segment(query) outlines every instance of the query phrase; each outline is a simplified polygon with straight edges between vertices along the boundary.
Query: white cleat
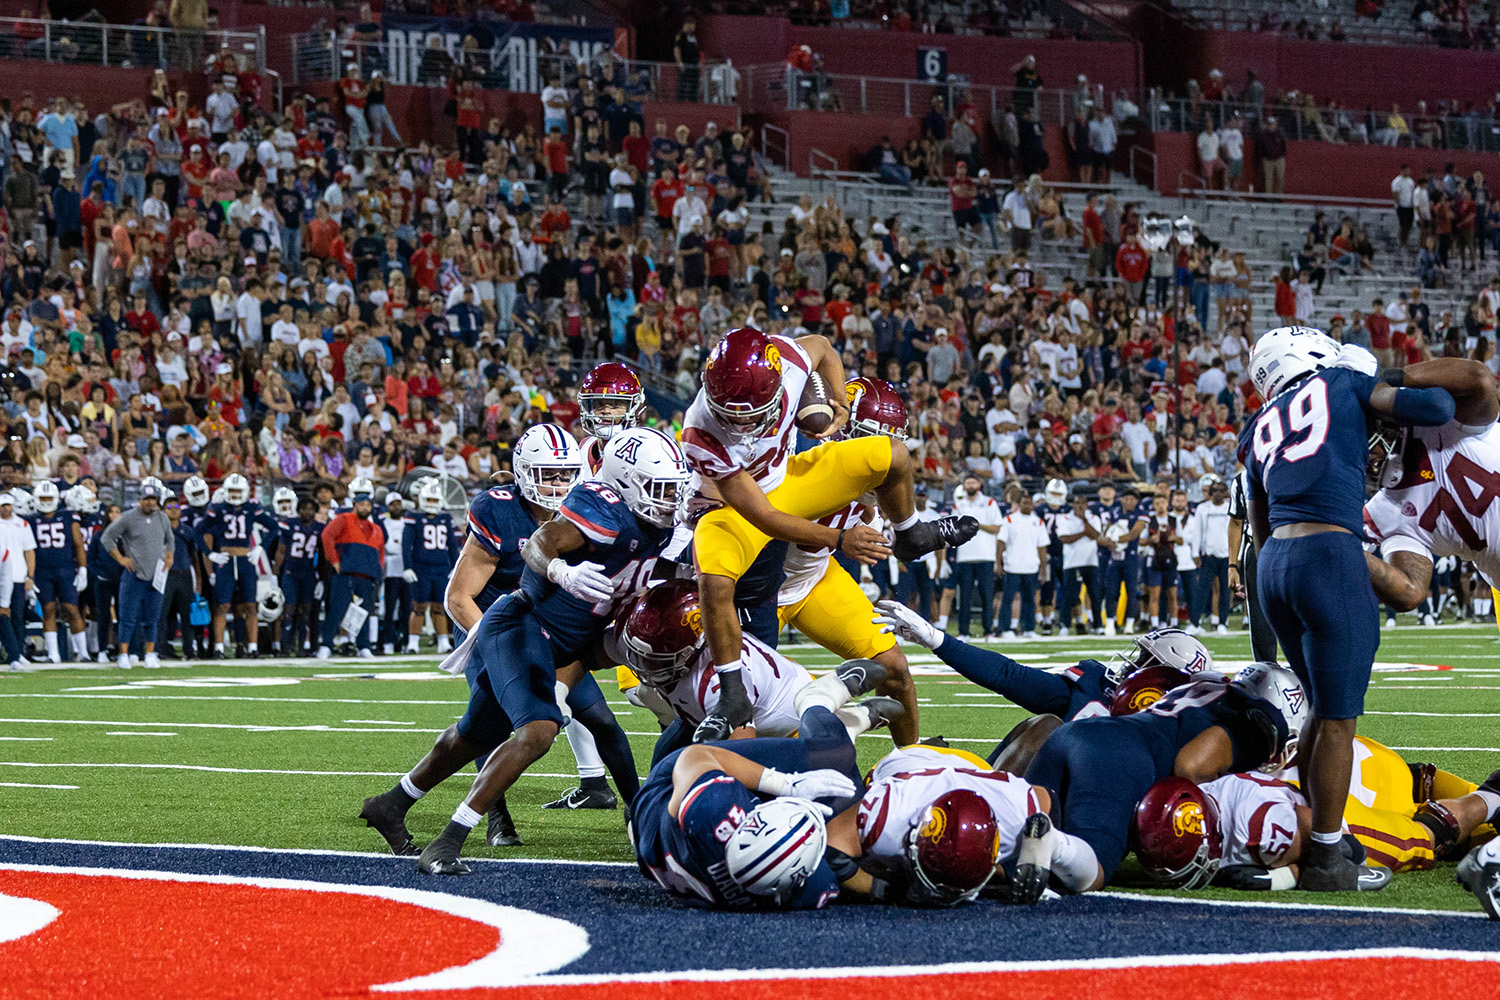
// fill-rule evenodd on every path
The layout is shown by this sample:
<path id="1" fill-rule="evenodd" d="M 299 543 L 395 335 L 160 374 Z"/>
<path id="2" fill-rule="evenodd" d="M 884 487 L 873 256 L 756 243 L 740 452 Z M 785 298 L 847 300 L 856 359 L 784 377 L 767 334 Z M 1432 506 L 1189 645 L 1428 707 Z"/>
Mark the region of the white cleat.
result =
<path id="1" fill-rule="evenodd" d="M 1396 627 L 1396 619 L 1393 617 L 1391 617 L 1386 620 L 1385 624 L 1385 628 L 1390 629 Z"/>
<path id="2" fill-rule="evenodd" d="M 360 648 L 358 651 L 358 658 L 363 659 L 374 659 L 374 651 L 369 648 Z"/>
<path id="3" fill-rule="evenodd" d="M 144 661 L 144 667 L 147 669 L 159 669 L 161 666 L 161 662 L 156 652 L 152 651 L 145 654 Z"/>
<path id="4" fill-rule="evenodd" d="M 107 665 L 110 661 L 109 653 L 101 650 L 97 655 L 96 662 L 101 665 Z"/>
<path id="5" fill-rule="evenodd" d="M 131 667 L 130 657 L 126 654 L 121 653 L 118 657 L 117 662 L 117 668 L 125 670 L 129 670 Z"/>
<path id="6" fill-rule="evenodd" d="M 50 652 L 47 657 L 48 662 L 54 664 L 60 664 L 62 660 L 59 652 Z"/>
<path id="7" fill-rule="evenodd" d="M 383 646 L 383 651 L 384 655 L 390 656 L 394 655 L 395 650 L 393 644 L 389 643 L 385 643 Z"/>
<path id="8" fill-rule="evenodd" d="M 1220 635 L 1226 635 L 1229 631 L 1226 625 L 1222 623 L 1215 627 L 1215 632 Z"/>
<path id="9" fill-rule="evenodd" d="M 1006 630 L 1001 634 L 1001 639 L 1005 641 L 1017 640 L 1017 634 L 1015 630 Z"/>
<path id="10" fill-rule="evenodd" d="M 331 649 L 327 646 L 319 646 L 315 657 L 320 660 L 327 660 L 331 658 Z"/>
<path id="11" fill-rule="evenodd" d="M 1423 615 L 1422 621 L 1424 626 L 1435 626 L 1437 622 L 1436 618 L 1430 614 Z"/>
<path id="12" fill-rule="evenodd" d="M 1112 637 L 1116 635 L 1116 626 L 1115 622 L 1112 618 L 1105 621 L 1103 634 L 1107 637 Z"/>
<path id="13" fill-rule="evenodd" d="M 1039 638 L 1036 631 L 1032 630 L 1033 631 L 1026 631 L 1023 636 L 1026 639 L 1030 640 Z"/>

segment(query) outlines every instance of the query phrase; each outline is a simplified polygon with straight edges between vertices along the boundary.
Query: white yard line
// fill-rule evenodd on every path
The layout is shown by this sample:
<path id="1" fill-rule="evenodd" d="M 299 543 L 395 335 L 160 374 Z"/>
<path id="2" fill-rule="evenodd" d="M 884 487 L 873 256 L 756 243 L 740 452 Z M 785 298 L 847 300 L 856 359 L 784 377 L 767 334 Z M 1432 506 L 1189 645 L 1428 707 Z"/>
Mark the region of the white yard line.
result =
<path id="1" fill-rule="evenodd" d="M 55 784 L 23 783 L 19 782 L 0 782 L 0 787 L 21 788 L 51 789 L 60 790 L 78 790 L 80 786 L 73 785 Z"/>
<path id="2" fill-rule="evenodd" d="M 210 773 L 344 777 L 400 777 L 408 772 L 346 771 L 332 771 L 244 768 L 198 765 L 159 763 L 86 763 L 0 762 L 0 767 L 51 769 L 66 768 L 102 768 L 193 771 Z M 526 778 L 577 779 L 577 772 L 559 773 L 528 772 L 521 775 Z"/>
<path id="3" fill-rule="evenodd" d="M 294 726 L 278 726 L 247 724 L 170 722 L 161 721 L 139 722 L 116 720 L 42 719 L 10 718 L 0 720 L 0 722 L 15 724 L 103 726 L 144 726 L 246 731 L 253 732 L 309 732 L 439 734 L 444 729 L 386 728 L 357 728 L 316 725 Z"/>
<path id="4" fill-rule="evenodd" d="M 179 734 L 175 732 L 155 731 L 127 731 L 109 731 L 104 734 L 108 736 L 137 736 L 160 737 L 174 737 Z"/>

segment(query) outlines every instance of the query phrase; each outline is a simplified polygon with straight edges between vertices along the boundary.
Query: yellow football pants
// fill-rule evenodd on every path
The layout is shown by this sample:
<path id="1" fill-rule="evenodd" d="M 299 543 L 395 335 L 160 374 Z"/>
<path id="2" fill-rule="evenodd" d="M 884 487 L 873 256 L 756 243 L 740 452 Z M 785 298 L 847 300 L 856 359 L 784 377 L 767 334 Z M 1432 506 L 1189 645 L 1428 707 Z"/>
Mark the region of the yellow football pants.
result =
<path id="1" fill-rule="evenodd" d="M 880 632 L 879 627 L 873 624 L 874 609 L 869 599 L 845 569 L 830 557 L 826 573 L 800 602 L 778 608 L 779 626 L 791 625 L 819 645 L 844 659 L 873 658 L 895 646 L 894 636 Z"/>
<path id="2" fill-rule="evenodd" d="M 1369 863 L 1384 865 L 1397 872 L 1431 869 L 1435 863 L 1431 831 L 1413 818 L 1418 805 L 1413 796 L 1413 778 L 1408 764 L 1398 753 L 1370 739 L 1357 736 L 1355 770 L 1359 791 L 1352 790 L 1345 807 L 1345 820 L 1350 832 L 1366 847 Z M 1437 799 L 1458 798 L 1476 791 L 1477 785 L 1448 772 L 1438 771 L 1432 792 Z"/>

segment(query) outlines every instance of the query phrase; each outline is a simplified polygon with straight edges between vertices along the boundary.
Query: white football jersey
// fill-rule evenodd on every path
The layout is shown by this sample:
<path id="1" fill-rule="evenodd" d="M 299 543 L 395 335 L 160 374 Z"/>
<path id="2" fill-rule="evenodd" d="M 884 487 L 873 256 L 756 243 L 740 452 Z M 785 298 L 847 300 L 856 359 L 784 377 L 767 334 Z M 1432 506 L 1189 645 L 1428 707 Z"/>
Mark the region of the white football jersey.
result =
<path id="1" fill-rule="evenodd" d="M 784 563 L 784 579 L 778 594 L 778 607 L 785 607 L 802 601 L 828 570 L 830 558 L 835 554 L 832 547 L 810 548 L 790 544 Z M 842 510 L 821 519 L 818 523 L 841 531 L 863 523 L 864 503 L 857 500 Z"/>
<path id="2" fill-rule="evenodd" d="M 579 444 L 582 459 L 580 477 L 580 481 L 592 481 L 597 479 L 599 471 L 602 465 L 604 446 L 605 442 L 594 435 L 588 435 Z"/>
<path id="3" fill-rule="evenodd" d="M 1402 478 L 1396 487 L 1383 489 L 1365 505 L 1364 520 L 1369 538 L 1378 543 L 1383 559 L 1398 551 L 1411 551 L 1432 559 L 1451 556 L 1471 561 L 1491 586 L 1500 584 L 1500 502 L 1500 423 L 1479 434 L 1466 434 L 1456 421 L 1439 428 L 1412 428 L 1402 455 Z"/>
<path id="4" fill-rule="evenodd" d="M 742 677 L 754 711 L 752 722 L 759 736 L 772 737 L 792 736 L 798 731 L 800 720 L 795 705 L 796 694 L 813 679 L 808 671 L 747 633 L 743 638 Z M 689 675 L 662 694 L 685 720 L 696 725 L 717 707 L 721 686 L 706 645 Z"/>
<path id="5" fill-rule="evenodd" d="M 1200 787 L 1217 802 L 1224 865 L 1256 865 L 1267 868 L 1280 867 L 1296 835 L 1298 827 L 1295 807 L 1306 803 L 1297 787 L 1260 773 L 1238 773 L 1226 775 Z"/>
<path id="6" fill-rule="evenodd" d="M 700 482 L 695 483 L 706 498 L 718 499 L 714 481 L 728 478 L 741 471 L 748 472 L 764 492 L 769 492 L 781 484 L 796 443 L 796 412 L 812 368 L 809 354 L 790 337 L 771 336 L 768 348 L 778 350 L 782 379 L 782 403 L 779 423 L 761 436 L 751 439 L 736 439 L 728 425 L 717 417 L 709 407 L 705 391 L 701 389 L 685 414 L 681 443 L 689 465 Z"/>
<path id="7" fill-rule="evenodd" d="M 910 831 L 926 820 L 928 807 L 941 796 L 958 788 L 973 791 L 989 804 L 999 827 L 1000 858 L 1007 858 L 1017 850 L 1020 834 L 1027 817 L 1042 810 L 1032 787 L 1022 778 L 1006 772 L 984 769 L 967 758 L 930 747 L 908 746 L 886 756 L 875 766 L 869 788 L 858 805 L 857 826 L 863 852 L 862 864 L 877 872 L 905 868 L 904 844 Z"/>

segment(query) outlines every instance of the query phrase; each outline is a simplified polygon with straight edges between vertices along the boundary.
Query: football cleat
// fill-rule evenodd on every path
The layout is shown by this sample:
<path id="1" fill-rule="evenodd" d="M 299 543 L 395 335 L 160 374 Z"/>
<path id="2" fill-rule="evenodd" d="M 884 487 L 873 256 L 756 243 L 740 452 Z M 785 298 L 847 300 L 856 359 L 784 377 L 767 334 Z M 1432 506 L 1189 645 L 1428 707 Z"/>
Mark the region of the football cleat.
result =
<path id="1" fill-rule="evenodd" d="M 1033 905 L 1040 901 L 1050 879 L 1050 866 L 1053 848 L 1053 828 L 1049 818 L 1045 813 L 1035 813 L 1028 817 L 1023 827 L 1016 864 L 1016 876 L 1012 883 L 1011 901 L 1022 905 Z"/>
<path id="2" fill-rule="evenodd" d="M 879 696 L 868 698 L 858 704 L 842 707 L 837 714 L 843 722 L 849 727 L 852 715 L 855 729 L 860 734 L 888 726 L 904 714 L 905 709 L 901 702 L 889 697 Z"/>
<path id="3" fill-rule="evenodd" d="M 575 787 L 570 789 L 558 799 L 543 805 L 542 809 L 557 809 L 578 810 L 582 809 L 611 810 L 618 808 L 618 800 L 614 792 L 608 789 L 585 789 L 581 787 Z"/>
<path id="4" fill-rule="evenodd" d="M 406 810 L 399 805 L 392 790 L 378 795 L 364 799 L 359 818 L 365 820 L 367 827 L 373 828 L 382 835 L 395 856 L 410 856 L 419 853 L 404 821 Z"/>
<path id="5" fill-rule="evenodd" d="M 933 521 L 921 521 L 903 531 L 896 532 L 892 548 L 893 555 L 900 562 L 908 562 L 942 548 L 956 548 L 973 538 L 979 530 L 978 520 L 970 516 L 949 515 Z"/>
<path id="6" fill-rule="evenodd" d="M 1491 920 L 1500 920 L 1500 841 L 1492 841 L 1474 849 L 1459 863 L 1455 875 L 1456 881 L 1474 894 Z"/>
<path id="7" fill-rule="evenodd" d="M 1382 866 L 1357 865 L 1343 856 L 1338 845 L 1326 845 L 1332 856 L 1323 863 L 1317 864 L 1308 863 L 1305 856 L 1298 884 L 1300 890 L 1317 892 L 1378 891 L 1388 886 L 1393 874 L 1390 868 Z M 1311 845 L 1318 848 L 1325 845 Z"/>
<path id="8" fill-rule="evenodd" d="M 886 668 L 875 660 L 865 659 L 852 659 L 846 661 L 835 669 L 835 674 L 848 690 L 851 697 L 857 697 L 876 689 L 886 678 Z"/>
<path id="9" fill-rule="evenodd" d="M 506 802 L 502 797 L 487 813 L 486 843 L 492 846 L 522 846 L 523 843 L 510 816 Z"/>
<path id="10" fill-rule="evenodd" d="M 431 843 L 422 851 L 418 861 L 418 870 L 424 874 L 437 875 L 466 875 L 471 873 L 471 868 L 459 857 L 459 845 L 444 841 L 440 838 Z"/>

